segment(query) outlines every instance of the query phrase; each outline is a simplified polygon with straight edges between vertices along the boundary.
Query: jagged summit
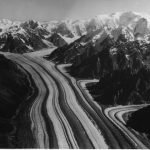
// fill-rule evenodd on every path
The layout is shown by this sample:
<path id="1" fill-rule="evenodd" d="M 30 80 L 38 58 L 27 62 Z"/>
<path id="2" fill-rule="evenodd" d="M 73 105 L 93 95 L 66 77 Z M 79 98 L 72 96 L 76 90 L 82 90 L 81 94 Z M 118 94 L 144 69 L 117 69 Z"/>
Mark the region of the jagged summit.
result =
<path id="1" fill-rule="evenodd" d="M 27 52 L 33 50 L 45 48 L 50 46 L 54 46 L 61 47 L 67 44 L 69 44 L 86 35 L 93 37 L 95 41 L 101 35 L 101 31 L 105 31 L 110 36 L 117 40 L 118 37 L 123 34 L 131 40 L 139 39 L 137 40 L 145 39 L 149 39 L 150 29 L 150 16 L 146 14 L 142 13 L 130 12 L 117 12 L 115 13 L 98 15 L 92 18 L 88 19 L 74 20 L 68 19 L 60 21 L 39 22 L 34 20 L 22 21 L 13 21 L 6 19 L 0 20 L 0 51 L 9 51 L 3 48 L 9 47 L 4 45 L 9 41 L 12 46 L 8 49 L 15 52 L 23 51 L 22 52 L 26 51 Z M 35 42 L 39 41 L 38 47 Z M 96 37 L 94 37 L 95 31 L 96 33 Z M 10 36 L 11 38 L 13 40 L 10 40 Z"/>

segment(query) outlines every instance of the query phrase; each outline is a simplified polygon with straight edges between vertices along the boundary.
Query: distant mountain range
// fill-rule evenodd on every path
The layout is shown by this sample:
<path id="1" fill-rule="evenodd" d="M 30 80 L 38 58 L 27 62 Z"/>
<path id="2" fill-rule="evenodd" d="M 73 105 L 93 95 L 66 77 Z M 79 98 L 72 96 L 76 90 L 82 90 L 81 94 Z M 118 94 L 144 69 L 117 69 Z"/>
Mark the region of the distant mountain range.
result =
<path id="1" fill-rule="evenodd" d="M 142 40 L 149 41 L 150 33 L 150 16 L 138 13 L 132 12 L 119 12 L 108 15 L 98 15 L 93 18 L 85 20 L 76 20 L 74 21 L 70 20 L 56 21 L 44 22 L 40 22 L 32 20 L 23 22 L 15 21 L 11 21 L 6 19 L 0 20 L 0 51 L 8 51 L 16 53 L 21 53 L 33 51 L 38 50 L 49 47 L 54 47 L 52 46 L 60 47 L 68 45 L 76 40 L 80 40 L 80 44 L 85 46 L 91 42 L 91 43 L 95 44 L 104 40 L 108 35 L 116 40 L 117 40 L 120 34 L 124 34 L 128 40 Z"/>

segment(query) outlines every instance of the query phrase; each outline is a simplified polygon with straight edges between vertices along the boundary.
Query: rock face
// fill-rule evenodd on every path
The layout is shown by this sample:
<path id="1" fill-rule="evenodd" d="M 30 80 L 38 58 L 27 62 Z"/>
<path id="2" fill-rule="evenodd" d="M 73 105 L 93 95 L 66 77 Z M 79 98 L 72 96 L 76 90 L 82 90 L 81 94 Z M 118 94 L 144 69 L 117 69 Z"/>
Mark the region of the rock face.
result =
<path id="1" fill-rule="evenodd" d="M 149 86 L 150 82 L 149 56 L 150 44 L 144 43 L 137 41 L 129 41 L 124 42 L 125 38 L 120 37 L 118 41 L 113 41 L 112 39 L 108 38 L 103 41 L 102 46 L 100 44 L 100 51 L 94 53 L 95 48 L 89 48 L 93 53 L 90 57 L 87 57 L 87 51 L 89 51 L 88 46 L 86 53 L 80 56 L 76 59 L 78 63 L 73 63 L 70 69 L 70 73 L 74 76 L 81 78 L 96 78 L 100 79 L 99 83 L 93 86 L 90 86 L 89 89 L 92 94 L 96 96 L 95 100 L 102 104 L 108 105 L 121 104 L 139 104 L 145 102 L 150 102 L 149 96 L 150 96 L 149 92 L 150 90 Z"/>
<path id="2" fill-rule="evenodd" d="M 10 133 L 14 133 L 14 129 L 15 129 L 12 123 L 13 123 L 13 118 L 16 114 L 16 112 L 18 109 L 20 105 L 29 95 L 31 90 L 29 85 L 29 81 L 27 80 L 27 76 L 25 75 L 23 71 L 21 71 L 19 67 L 15 64 L 9 60 L 7 59 L 2 55 L 0 55 L 0 119 L 0 148 L 13 148 L 12 141 L 15 140 L 11 137 L 9 137 Z"/>
<path id="3" fill-rule="evenodd" d="M 149 39 L 150 24 L 149 19 L 147 16 L 143 16 L 139 14 L 131 12 L 127 12 L 125 13 L 117 13 L 109 15 L 101 15 L 94 18 L 90 20 L 82 22 L 82 28 L 81 37 L 71 44 L 67 46 L 59 48 L 51 55 L 51 59 L 53 59 L 53 55 L 56 61 L 62 63 L 69 63 L 78 64 L 82 61 L 80 60 L 83 59 L 87 56 L 90 56 L 102 50 L 103 44 L 105 40 L 110 39 L 109 42 L 112 40 L 117 41 L 121 39 L 119 38 L 124 38 L 123 42 L 128 41 L 136 41 L 134 40 L 144 41 L 148 43 L 150 42 Z M 75 29 L 74 28 L 70 31 L 75 31 L 71 34 L 73 35 L 73 33 L 77 33 Z M 81 25 L 77 26 L 81 28 Z M 72 27 L 70 24 L 70 28 Z"/>
<path id="4" fill-rule="evenodd" d="M 1 51 L 7 51 L 15 53 L 19 53 L 30 52 L 32 51 L 41 49 L 46 48 L 50 46 L 53 46 L 53 44 L 46 40 L 44 36 L 48 35 L 50 33 L 44 29 L 39 27 L 41 26 L 37 23 L 39 22 L 29 21 L 28 22 L 20 23 L 19 25 L 11 26 L 8 28 L 3 30 L 0 37 L 0 41 L 1 45 L 0 47 Z"/>
<path id="5" fill-rule="evenodd" d="M 139 104 L 145 102 L 149 102 L 149 88 L 150 80 L 149 59 L 150 55 L 149 51 L 150 47 L 149 35 L 145 36 L 145 34 L 149 32 L 144 30 L 146 29 L 141 30 L 138 28 L 145 28 L 146 23 L 144 21 L 139 25 L 135 25 L 134 28 L 135 30 L 132 31 L 128 28 L 120 27 L 113 29 L 109 27 L 105 27 L 94 31 L 87 34 L 78 39 L 74 42 L 69 45 L 59 48 L 51 54 L 48 58 L 58 63 L 71 63 L 72 65 L 69 69 L 70 73 L 75 76 L 79 78 L 97 78 L 101 80 L 96 86 L 89 87 L 90 92 L 98 98 L 95 98 L 99 103 L 107 105 L 122 104 L 130 104 L 128 103 Z M 133 22 L 133 17 L 126 19 L 128 20 L 123 19 L 123 23 L 128 25 L 130 24 L 126 22 L 130 20 Z M 144 36 L 143 38 L 136 38 Z"/>
<path id="6" fill-rule="evenodd" d="M 55 33 L 53 35 L 46 39 L 49 41 L 52 43 L 54 43 L 52 44 L 58 47 L 63 47 L 63 46 L 68 44 L 66 42 L 59 34 Z"/>
<path id="7" fill-rule="evenodd" d="M 93 87 L 89 87 L 90 90 L 93 95 L 98 95 L 96 96 L 98 97 L 94 99 L 96 100 L 102 104 L 112 105 L 117 104 L 139 104 L 144 102 L 148 102 L 150 101 L 149 96 L 150 73 L 149 64 L 149 49 L 150 45 L 145 43 L 140 44 L 138 41 L 132 41 L 123 43 L 119 41 L 114 43 L 112 47 L 108 47 L 101 52 L 91 58 L 80 65 L 82 67 L 75 67 L 79 69 L 77 70 L 82 70 L 82 72 L 85 72 L 85 70 L 80 69 L 85 67 L 88 73 L 91 67 L 94 75 L 94 79 L 96 77 L 100 79 L 100 81 L 97 85 Z M 84 65 L 85 63 L 88 64 L 90 61 L 89 65 L 93 64 L 92 66 Z M 73 69 L 73 73 L 75 73 L 77 69 Z M 98 70 L 100 71 L 98 72 L 93 72 Z M 95 70 L 93 71 L 93 67 Z M 71 70 L 72 72 L 72 67 Z"/>
<path id="8" fill-rule="evenodd" d="M 19 53 L 31 52 L 36 50 L 40 50 L 45 48 L 57 46 L 60 47 L 68 43 L 60 36 L 55 36 L 55 34 L 50 34 L 50 32 L 46 29 L 42 27 L 40 23 L 32 20 L 29 21 L 10 26 L 7 28 L 5 28 L 1 29 L 0 38 L 0 51 L 8 52 Z"/>

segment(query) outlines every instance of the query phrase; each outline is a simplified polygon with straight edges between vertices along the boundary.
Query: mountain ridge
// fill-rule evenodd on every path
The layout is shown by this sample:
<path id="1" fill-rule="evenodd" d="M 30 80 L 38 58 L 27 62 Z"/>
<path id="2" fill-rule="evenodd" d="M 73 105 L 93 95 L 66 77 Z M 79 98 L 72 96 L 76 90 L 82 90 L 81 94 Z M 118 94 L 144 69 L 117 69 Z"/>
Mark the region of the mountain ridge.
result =
<path id="1" fill-rule="evenodd" d="M 51 55 L 46 58 L 51 60 L 58 64 L 73 64 L 68 68 L 68 72 L 73 76 L 80 79 L 99 79 L 99 83 L 94 86 L 88 88 L 92 95 L 96 95 L 95 100 L 102 104 L 108 105 L 121 104 L 140 104 L 144 102 L 149 102 L 149 87 L 148 85 L 150 81 L 149 75 L 150 73 L 149 65 L 150 57 L 150 50 L 149 52 L 150 44 L 150 37 L 148 25 L 147 20 L 133 14 L 129 16 L 125 13 L 120 22 L 127 26 L 119 26 L 119 24 L 114 28 L 110 28 L 110 26 L 105 26 L 90 32 L 82 36 L 74 42 L 69 45 L 62 46 L 51 53 Z M 124 20 L 124 16 L 127 15 L 127 19 Z"/>
<path id="2" fill-rule="evenodd" d="M 105 15 L 98 15 L 92 18 L 83 20 L 65 20 L 59 21 L 41 22 L 33 20 L 23 21 L 11 21 L 7 19 L 0 20 L 0 51 L 8 51 L 18 53 L 30 52 L 35 50 L 39 50 L 43 48 L 51 47 L 55 46 L 57 47 L 61 47 L 65 45 L 68 45 L 79 39 L 83 36 L 92 34 L 98 30 L 104 30 L 108 34 L 116 39 L 123 33 L 128 36 L 130 40 L 139 39 L 139 40 L 148 38 L 146 36 L 150 34 L 150 16 L 133 12 L 118 12 L 113 14 Z M 8 45 L 14 45 L 9 47 Z M 9 41 L 10 44 L 6 43 Z"/>

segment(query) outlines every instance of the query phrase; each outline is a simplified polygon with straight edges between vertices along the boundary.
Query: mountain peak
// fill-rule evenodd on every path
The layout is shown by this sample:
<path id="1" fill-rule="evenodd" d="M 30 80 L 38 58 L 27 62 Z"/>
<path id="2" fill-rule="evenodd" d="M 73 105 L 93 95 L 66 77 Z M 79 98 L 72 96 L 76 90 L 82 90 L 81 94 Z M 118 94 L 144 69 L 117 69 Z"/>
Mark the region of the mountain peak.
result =
<path id="1" fill-rule="evenodd" d="M 107 34 L 106 35 L 112 36 L 116 41 L 121 34 L 124 34 L 127 39 L 143 39 L 148 34 L 150 34 L 150 17 L 148 14 L 144 13 L 139 13 L 131 11 L 127 11 L 129 12 L 118 12 L 110 14 L 101 14 L 89 19 L 85 20 L 84 19 L 78 20 L 74 20 L 68 19 L 60 21 L 40 22 L 39 22 L 35 20 L 31 20 L 20 22 L 13 21 L 6 19 L 4 19 L 0 20 L 0 37 L 8 33 L 12 34 L 13 37 L 19 37 L 21 42 L 23 45 L 26 41 L 27 42 L 27 46 L 29 46 L 29 39 L 27 38 L 31 37 L 30 41 L 31 43 L 33 36 L 35 42 L 38 37 L 38 40 L 42 43 L 48 42 L 49 43 L 45 45 L 50 45 L 49 41 L 50 42 L 51 42 L 57 46 L 58 44 L 58 47 L 63 45 L 72 43 L 73 42 L 83 36 L 88 35 L 86 39 L 89 39 L 89 37 L 94 37 L 94 33 L 96 36 L 93 40 L 98 42 L 97 38 L 101 37 L 101 36 L 105 39 L 105 34 L 100 35 L 102 34 L 104 30 Z M 44 44 L 41 44 L 40 49 Z M 82 44 L 86 42 L 84 40 L 84 42 Z"/>

